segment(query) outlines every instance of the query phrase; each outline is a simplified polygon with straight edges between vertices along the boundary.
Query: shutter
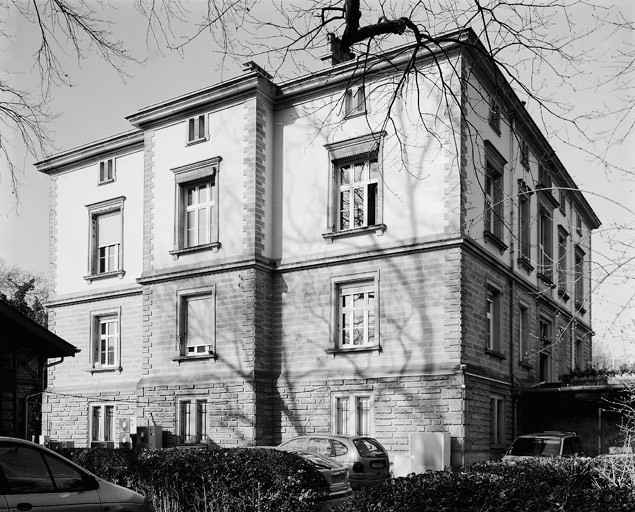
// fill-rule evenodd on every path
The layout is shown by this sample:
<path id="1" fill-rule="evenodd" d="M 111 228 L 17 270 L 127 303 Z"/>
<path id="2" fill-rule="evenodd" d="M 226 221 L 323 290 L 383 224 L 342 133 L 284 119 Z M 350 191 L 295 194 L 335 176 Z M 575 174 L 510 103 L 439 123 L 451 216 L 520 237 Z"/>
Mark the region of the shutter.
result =
<path id="1" fill-rule="evenodd" d="M 201 296 L 189 297 L 187 300 L 187 338 L 186 347 L 212 344 L 213 340 L 214 310 L 214 296 Z"/>
<path id="2" fill-rule="evenodd" d="M 99 215 L 97 218 L 97 247 L 103 247 L 113 245 L 120 244 L 121 240 L 121 212 L 118 210 L 108 213 Z"/>

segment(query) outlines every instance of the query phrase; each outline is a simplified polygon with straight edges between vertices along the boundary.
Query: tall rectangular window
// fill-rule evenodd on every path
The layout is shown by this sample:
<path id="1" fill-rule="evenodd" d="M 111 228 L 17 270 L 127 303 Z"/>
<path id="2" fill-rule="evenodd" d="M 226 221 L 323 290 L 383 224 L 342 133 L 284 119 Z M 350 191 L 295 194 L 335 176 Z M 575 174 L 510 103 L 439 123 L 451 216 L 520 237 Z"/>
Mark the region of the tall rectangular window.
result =
<path id="1" fill-rule="evenodd" d="M 490 440 L 492 445 L 499 446 L 505 445 L 505 421 L 504 398 L 500 396 L 490 396 Z"/>
<path id="2" fill-rule="evenodd" d="M 502 251 L 507 248 L 503 241 L 505 221 L 504 196 L 504 168 L 506 161 L 489 140 L 486 140 L 484 145 L 485 155 L 484 194 L 485 198 L 484 211 L 484 238 L 493 243 Z"/>
<path id="3" fill-rule="evenodd" d="M 354 115 L 365 114 L 367 111 L 367 103 L 365 87 L 363 86 L 349 88 L 345 93 L 344 102 L 344 108 L 345 116 L 349 117 Z"/>
<path id="4" fill-rule="evenodd" d="M 91 349 L 90 353 L 91 371 L 121 369 L 120 353 L 121 339 L 120 327 L 121 325 L 121 308 L 91 312 Z"/>
<path id="5" fill-rule="evenodd" d="M 539 322 L 539 344 L 540 348 L 539 369 L 539 378 L 541 382 L 550 382 L 552 379 L 552 326 L 551 322 L 542 317 Z"/>
<path id="6" fill-rule="evenodd" d="M 375 284 L 371 281 L 339 285 L 339 328 L 338 345 L 340 349 L 369 347 L 377 344 L 375 324 L 376 320 Z"/>
<path id="7" fill-rule="evenodd" d="M 529 146 L 525 140 L 521 138 L 520 143 L 520 162 L 523 167 L 528 168 L 529 168 Z"/>
<path id="8" fill-rule="evenodd" d="M 216 344 L 215 333 L 216 328 L 215 323 L 215 287 L 206 287 L 198 289 L 190 289 L 177 292 L 177 333 L 181 357 L 190 357 L 194 356 L 205 357 L 214 357 Z"/>
<path id="9" fill-rule="evenodd" d="M 183 253 L 208 249 L 215 251 L 220 249 L 219 236 L 219 215 L 218 211 L 220 158 L 217 157 L 172 169 L 175 176 L 176 196 L 174 244 L 174 250 L 170 252 L 176 259 Z"/>
<path id="10" fill-rule="evenodd" d="M 90 442 L 114 442 L 114 431 L 115 409 L 114 404 L 101 403 L 99 404 L 91 404 L 89 413 L 90 423 Z"/>
<path id="11" fill-rule="evenodd" d="M 332 432 L 338 434 L 367 436 L 372 435 L 373 427 L 373 398 L 371 393 L 360 392 L 351 394 L 337 393 L 332 398 Z"/>
<path id="12" fill-rule="evenodd" d="M 490 109 L 488 119 L 489 124 L 495 132 L 499 135 L 501 134 L 500 125 L 501 118 L 500 113 L 500 105 L 495 101 L 493 99 L 490 105 Z"/>
<path id="13" fill-rule="evenodd" d="M 208 438 L 207 403 L 207 399 L 186 398 L 178 400 L 178 428 L 180 444 L 199 444 L 207 442 Z"/>
<path id="14" fill-rule="evenodd" d="M 539 270 L 542 276 L 551 282 L 553 279 L 553 245 L 552 240 L 553 236 L 552 225 L 552 220 L 551 216 L 545 209 L 541 209 L 539 217 L 539 238 L 540 242 L 539 247 Z"/>
<path id="15" fill-rule="evenodd" d="M 567 260 L 568 256 L 568 233 L 560 226 L 558 230 L 558 260 L 557 264 L 558 272 L 558 295 L 564 298 L 565 300 L 569 298 L 567 292 L 568 270 L 568 264 Z"/>
<path id="16" fill-rule="evenodd" d="M 336 410 L 335 433 L 338 434 L 346 434 L 350 432 L 350 397 L 336 397 Z"/>
<path id="17" fill-rule="evenodd" d="M 384 131 L 325 145 L 331 164 L 331 177 L 329 184 L 327 230 L 321 234 L 329 243 L 338 238 L 362 235 L 373 230 L 377 235 L 381 235 L 385 229 L 383 223 L 383 203 L 382 154 L 381 150 Z"/>
<path id="18" fill-rule="evenodd" d="M 585 291 L 584 260 L 585 253 L 580 247 L 576 247 L 574 252 L 575 256 L 574 272 L 575 288 L 575 297 L 576 307 L 580 308 L 584 305 Z"/>
<path id="19" fill-rule="evenodd" d="M 519 247 L 520 255 L 518 259 L 519 264 L 523 266 L 529 271 L 533 270 L 531 263 L 531 197 L 533 193 L 522 179 L 518 179 L 518 225 Z"/>
<path id="20" fill-rule="evenodd" d="M 207 140 L 206 121 L 206 115 L 200 115 L 195 117 L 188 119 L 187 125 L 188 129 L 187 136 L 187 142 L 190 143 L 202 141 Z"/>
<path id="21" fill-rule="evenodd" d="M 486 334 L 487 338 L 486 343 L 486 349 L 491 351 L 498 352 L 500 351 L 500 329 L 501 315 L 500 311 L 501 295 L 497 289 L 488 286 L 486 297 Z"/>
<path id="22" fill-rule="evenodd" d="M 90 242 L 89 251 L 89 273 L 84 279 L 91 280 L 123 275 L 123 211 L 124 197 L 120 197 L 105 202 L 87 205 L 89 216 L 89 238 Z"/>
<path id="23" fill-rule="evenodd" d="M 521 362 L 529 363 L 530 353 L 530 333 L 529 310 L 527 306 L 520 305 L 519 312 L 519 358 Z"/>

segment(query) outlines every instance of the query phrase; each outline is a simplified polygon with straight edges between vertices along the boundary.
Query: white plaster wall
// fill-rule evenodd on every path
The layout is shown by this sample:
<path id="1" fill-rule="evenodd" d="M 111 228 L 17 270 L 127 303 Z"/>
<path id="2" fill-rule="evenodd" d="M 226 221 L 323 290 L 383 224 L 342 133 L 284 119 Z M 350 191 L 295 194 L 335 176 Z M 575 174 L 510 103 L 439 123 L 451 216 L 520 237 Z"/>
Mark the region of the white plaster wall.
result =
<path id="1" fill-rule="evenodd" d="M 110 184 L 98 185 L 99 171 L 99 162 L 57 176 L 57 217 L 55 249 L 56 283 L 56 295 L 62 295 L 80 293 L 93 293 L 105 288 L 135 284 L 142 271 L 143 229 L 143 151 L 136 152 L 116 158 L 116 180 Z M 108 200 L 125 195 L 123 226 L 123 262 L 124 276 L 99 279 L 89 282 L 83 278 L 89 274 L 89 252 L 90 220 L 86 205 Z"/>
<path id="2" fill-rule="evenodd" d="M 276 187 L 282 190 L 281 221 L 282 236 L 280 254 L 284 263 L 351 252 L 361 248 L 386 247 L 416 242 L 437 240 L 445 236 L 447 176 L 451 171 L 458 183 L 457 149 L 454 143 L 441 145 L 453 136 L 446 119 L 426 115 L 423 123 L 416 108 L 419 102 L 421 112 L 437 112 L 440 99 L 439 90 L 428 82 L 408 85 L 393 107 L 392 123 L 385 123 L 388 102 L 395 85 L 388 82 L 367 82 L 367 102 L 370 107 L 370 115 L 344 119 L 339 107 L 344 86 L 333 94 L 300 102 L 276 112 L 276 151 L 274 162 L 277 177 L 282 176 L 282 183 Z M 332 170 L 325 144 L 361 136 L 383 130 L 387 131 L 383 148 L 383 222 L 388 227 L 382 236 L 371 233 L 336 239 L 330 244 L 321 236 L 327 229 L 328 193 Z"/>
<path id="3" fill-rule="evenodd" d="M 159 269 L 185 265 L 215 264 L 222 259 L 235 257 L 241 254 L 243 239 L 242 230 L 244 118 L 244 106 L 240 104 L 208 113 L 209 139 L 202 143 L 186 146 L 187 119 L 169 126 L 156 130 L 154 138 L 154 217 L 153 228 L 154 268 Z M 218 179 L 219 193 L 219 240 L 223 247 L 217 252 L 209 250 L 180 255 L 178 260 L 168 253 L 174 249 L 175 197 L 175 185 L 174 174 L 171 169 L 218 156 L 222 157 Z"/>

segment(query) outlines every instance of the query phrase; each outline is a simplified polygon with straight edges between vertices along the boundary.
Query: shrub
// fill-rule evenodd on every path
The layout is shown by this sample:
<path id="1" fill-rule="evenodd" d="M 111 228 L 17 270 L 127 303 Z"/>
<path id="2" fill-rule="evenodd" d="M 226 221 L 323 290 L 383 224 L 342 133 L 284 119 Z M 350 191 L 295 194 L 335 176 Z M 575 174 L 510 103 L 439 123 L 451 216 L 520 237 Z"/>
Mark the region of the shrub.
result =
<path id="1" fill-rule="evenodd" d="M 315 504 L 328 494 L 328 485 L 320 473 L 309 463 L 295 454 L 275 450 L 259 449 L 195 449 L 147 450 L 67 449 L 59 452 L 100 477 L 138 491 L 152 501 L 157 511 L 184 512 L 210 511 L 299 512 L 315 510 Z"/>
<path id="2" fill-rule="evenodd" d="M 592 459 L 562 459 L 546 461 L 533 460 L 511 464 L 498 462 L 483 462 L 463 470 L 448 470 L 443 472 L 416 474 L 394 479 L 380 486 L 363 490 L 336 508 L 340 512 L 442 512 L 459 511 L 482 512 L 596 512 L 613 512 L 635 510 L 635 498 L 632 487 L 616 485 L 601 472 Z"/>

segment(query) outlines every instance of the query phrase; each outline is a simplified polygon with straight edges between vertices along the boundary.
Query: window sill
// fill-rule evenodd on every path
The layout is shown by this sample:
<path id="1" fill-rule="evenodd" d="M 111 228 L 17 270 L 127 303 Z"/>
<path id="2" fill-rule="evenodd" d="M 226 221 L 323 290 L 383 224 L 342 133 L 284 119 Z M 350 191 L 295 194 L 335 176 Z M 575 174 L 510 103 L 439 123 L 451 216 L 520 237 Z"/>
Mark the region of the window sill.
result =
<path id="1" fill-rule="evenodd" d="M 357 117 L 364 116 L 368 113 L 366 109 L 360 110 L 355 109 L 357 110 L 344 114 L 344 120 L 352 119 L 353 118 Z"/>
<path id="2" fill-rule="evenodd" d="M 204 142 L 208 141 L 210 139 L 207 137 L 203 137 L 198 139 L 188 140 L 186 143 L 186 147 L 191 146 Z"/>
<path id="3" fill-rule="evenodd" d="M 105 366 L 101 367 L 93 367 L 85 371 L 88 373 L 94 374 L 95 373 L 101 373 L 116 372 L 121 373 L 123 369 L 121 366 Z"/>
<path id="4" fill-rule="evenodd" d="M 208 354 L 199 355 L 191 356 L 183 356 L 183 355 L 173 358 L 172 361 L 176 362 L 180 365 L 183 362 L 195 361 L 212 360 L 216 360 L 217 356 L 215 352 L 214 353 Z"/>
<path id="5" fill-rule="evenodd" d="M 553 281 L 552 277 L 553 276 L 549 274 L 544 272 L 538 272 L 538 277 L 543 283 L 547 285 L 551 288 L 556 288 L 556 286 Z"/>
<path id="6" fill-rule="evenodd" d="M 213 242 L 215 243 L 206 244 L 192 247 L 177 249 L 173 250 L 169 252 L 176 260 L 181 256 L 201 251 L 210 250 L 210 249 L 214 252 L 218 252 L 221 247 L 221 242 Z"/>
<path id="7" fill-rule="evenodd" d="M 117 270 L 119 271 L 108 272 L 97 274 L 88 275 L 83 278 L 90 283 L 95 280 L 99 280 L 104 279 L 115 277 L 123 278 L 125 271 L 121 270 Z"/>
<path id="8" fill-rule="evenodd" d="M 557 292 L 559 297 L 561 298 L 566 302 L 568 302 L 570 298 L 570 296 L 564 288 L 560 287 L 559 287 Z"/>
<path id="9" fill-rule="evenodd" d="M 339 348 L 327 349 L 326 352 L 327 354 L 331 354 L 334 356 L 338 354 L 354 353 L 367 352 L 375 352 L 379 353 L 383 351 L 380 345 L 374 345 L 372 346 L 366 346 L 347 348 Z"/>
<path id="10" fill-rule="evenodd" d="M 517 260 L 518 265 L 524 269 L 527 273 L 529 276 L 534 270 L 534 268 L 530 260 L 527 256 L 520 256 Z"/>
<path id="11" fill-rule="evenodd" d="M 357 228 L 341 231 L 336 231 L 326 232 L 322 233 L 322 237 L 330 244 L 334 239 L 355 236 L 363 234 L 369 234 L 373 232 L 378 236 L 382 236 L 386 228 L 386 224 L 379 224 L 375 225 Z"/>
<path id="12" fill-rule="evenodd" d="M 105 180 L 98 182 L 98 186 L 105 185 L 115 182 L 115 179 L 113 178 Z"/>
<path id="13" fill-rule="evenodd" d="M 488 355 L 495 357 L 501 360 L 501 361 L 506 359 L 507 357 L 506 355 L 498 351 L 490 349 L 485 349 L 485 353 Z"/>
<path id="14" fill-rule="evenodd" d="M 508 246 L 495 234 L 488 230 L 483 231 L 483 236 L 486 242 L 488 242 L 496 246 L 499 250 L 502 255 L 508 248 Z"/>

